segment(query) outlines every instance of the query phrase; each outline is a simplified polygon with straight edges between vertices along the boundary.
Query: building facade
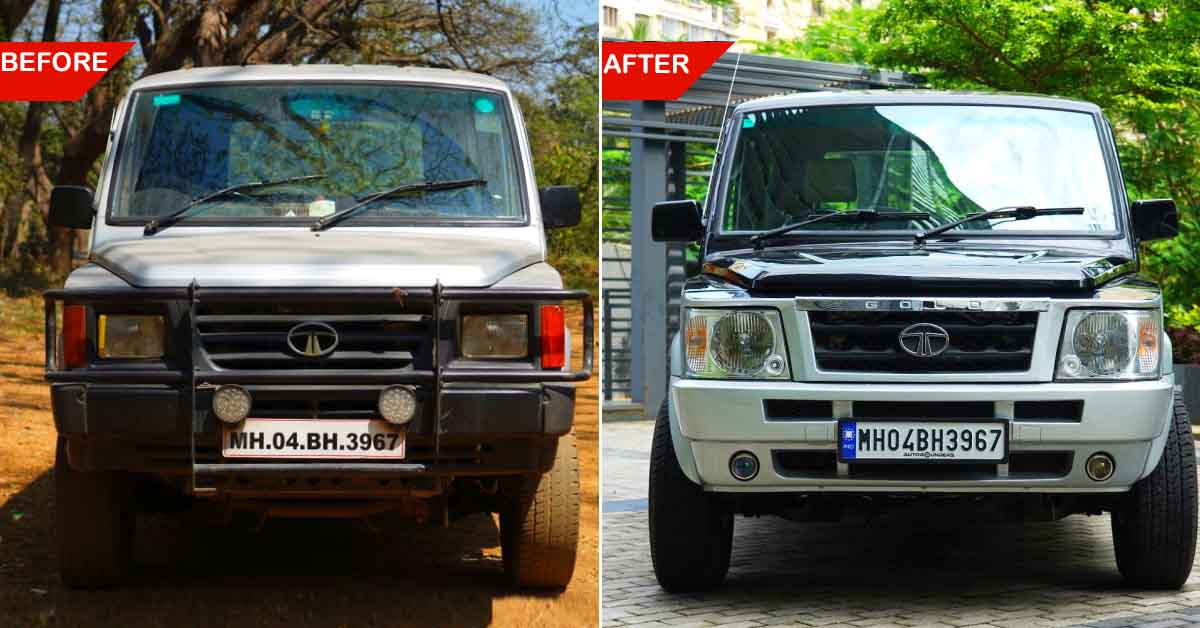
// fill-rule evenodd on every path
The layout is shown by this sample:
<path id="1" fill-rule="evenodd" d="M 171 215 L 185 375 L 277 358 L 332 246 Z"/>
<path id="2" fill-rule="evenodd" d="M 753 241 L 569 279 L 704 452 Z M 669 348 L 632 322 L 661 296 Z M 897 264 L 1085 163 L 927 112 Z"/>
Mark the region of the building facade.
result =
<path id="1" fill-rule="evenodd" d="M 736 41 L 734 51 L 748 51 L 754 48 L 753 42 L 795 38 L 801 36 L 808 24 L 831 11 L 856 5 L 876 6 L 880 0 L 735 0 L 727 6 L 717 6 L 701 0 L 601 0 L 601 31 L 604 38 L 627 39 L 700 41 L 707 40 Z"/>

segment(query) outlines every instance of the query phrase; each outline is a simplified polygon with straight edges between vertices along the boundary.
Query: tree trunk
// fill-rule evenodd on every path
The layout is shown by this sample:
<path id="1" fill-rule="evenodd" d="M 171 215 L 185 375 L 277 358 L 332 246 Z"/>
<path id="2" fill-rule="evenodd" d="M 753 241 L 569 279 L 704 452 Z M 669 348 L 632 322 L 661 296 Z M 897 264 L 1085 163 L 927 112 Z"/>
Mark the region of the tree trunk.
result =
<path id="1" fill-rule="evenodd" d="M 15 254 L 17 245 L 21 239 L 21 228 L 28 213 L 29 199 L 37 206 L 49 196 L 48 183 L 41 163 L 40 138 L 42 121 L 48 106 L 45 102 L 30 102 L 27 107 L 26 114 L 18 144 L 18 151 L 21 161 L 21 169 L 25 182 L 21 191 L 9 198 L 5 204 L 5 223 L 0 248 L 0 257 L 10 258 Z M 55 40 L 62 0 L 49 0 L 41 41 L 48 42 Z"/>
<path id="2" fill-rule="evenodd" d="M 122 60 L 86 94 L 84 104 L 84 122 L 78 131 L 64 144 L 64 152 L 54 185 L 87 185 L 88 176 L 93 166 L 105 150 L 112 117 L 116 104 L 116 94 L 123 90 L 116 84 L 121 77 Z M 55 227 L 47 224 L 49 251 L 48 265 L 55 278 L 63 278 L 71 271 L 71 260 L 76 236 L 72 230 Z M 129 38 L 132 28 L 130 7 L 120 0 L 101 0 L 101 41 L 115 41 Z M 48 207 L 43 207 L 43 215 L 48 218 Z"/>

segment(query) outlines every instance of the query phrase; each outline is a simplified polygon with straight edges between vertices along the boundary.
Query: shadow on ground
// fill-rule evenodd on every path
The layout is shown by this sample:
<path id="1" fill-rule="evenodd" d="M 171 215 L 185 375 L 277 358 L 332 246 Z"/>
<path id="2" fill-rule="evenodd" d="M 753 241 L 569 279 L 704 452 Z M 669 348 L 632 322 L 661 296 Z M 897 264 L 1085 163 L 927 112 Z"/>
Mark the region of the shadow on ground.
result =
<path id="1" fill-rule="evenodd" d="M 896 515 L 866 523 L 840 524 L 818 523 L 793 523 L 776 518 L 740 519 L 728 584 L 731 591 L 748 591 L 781 586 L 802 588 L 807 596 L 820 595 L 819 591 L 884 595 L 893 590 L 901 597 L 928 592 L 947 596 L 982 591 L 1051 587 L 1109 586 L 1119 584 L 1106 516 L 1090 518 L 1079 516 L 1056 522 L 1021 524 L 992 524 L 952 519 L 940 520 L 914 515 Z"/>
<path id="2" fill-rule="evenodd" d="M 494 600 L 510 595 L 530 595 L 510 588 L 503 577 L 497 524 L 492 516 L 473 515 L 443 528 L 386 519 L 373 520 L 374 531 L 360 520 L 270 519 L 257 531 L 257 517 L 239 516 L 226 526 L 196 514 L 139 516 L 133 576 L 124 588 L 85 593 L 62 588 L 55 571 L 53 527 L 53 472 L 46 472 L 0 507 L 0 512 L 12 513 L 0 522 L 0 590 L 0 625 L 174 626 L 263 625 L 314 626 L 424 625 L 483 626 L 492 622 Z"/>
<path id="3" fill-rule="evenodd" d="M 661 622 L 703 621 L 712 626 L 745 622 L 875 625 L 880 624 L 933 625 L 1064 626 L 1117 617 L 1173 619 L 1200 603 L 1200 569 L 1181 591 L 1141 591 L 1125 588 L 1116 567 L 1108 516 L 1073 516 L 1057 522 L 1018 524 L 979 523 L 961 519 L 939 519 L 912 513 L 892 515 L 866 523 L 795 523 L 772 517 L 737 520 L 729 578 L 719 589 L 702 594 L 670 595 L 659 589 L 650 565 L 645 511 L 604 514 L 604 572 L 602 615 L 605 625 L 616 626 L 643 621 L 649 613 Z"/>

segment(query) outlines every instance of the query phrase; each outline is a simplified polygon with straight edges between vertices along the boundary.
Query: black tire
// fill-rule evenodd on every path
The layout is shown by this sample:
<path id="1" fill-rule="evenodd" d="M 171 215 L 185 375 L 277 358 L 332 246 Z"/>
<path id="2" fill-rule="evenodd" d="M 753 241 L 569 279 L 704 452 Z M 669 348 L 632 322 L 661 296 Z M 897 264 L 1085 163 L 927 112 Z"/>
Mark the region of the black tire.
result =
<path id="1" fill-rule="evenodd" d="M 136 515 L 131 502 L 128 475 L 122 471 L 90 472 L 73 469 L 68 462 L 66 441 L 60 437 L 57 446 L 55 466 L 56 532 L 60 575 L 64 584 L 72 588 L 103 588 L 117 585 L 124 581 L 130 569 Z"/>
<path id="2" fill-rule="evenodd" d="M 1191 571 L 1195 554 L 1197 530 L 1197 495 L 1195 454 L 1189 415 L 1181 393 L 1176 392 L 1174 399 L 1174 416 L 1160 462 L 1149 476 L 1136 483 L 1112 514 L 1112 527 L 1117 565 L 1128 585 L 1143 589 L 1180 589 L 1186 581 Z"/>
<path id="3" fill-rule="evenodd" d="M 579 524 L 579 471 L 576 438 L 573 432 L 558 439 L 552 470 L 540 476 L 520 478 L 512 483 L 500 514 L 502 555 L 505 573 L 514 585 L 530 588 L 564 589 L 571 580 L 576 560 Z"/>
<path id="4" fill-rule="evenodd" d="M 676 457 L 671 436 L 667 405 L 665 401 L 657 417 L 653 436 L 649 475 L 649 525 L 651 556 L 656 577 L 662 589 L 673 593 L 709 590 L 723 582 L 729 567 L 732 545 L 733 513 L 684 475 Z"/>

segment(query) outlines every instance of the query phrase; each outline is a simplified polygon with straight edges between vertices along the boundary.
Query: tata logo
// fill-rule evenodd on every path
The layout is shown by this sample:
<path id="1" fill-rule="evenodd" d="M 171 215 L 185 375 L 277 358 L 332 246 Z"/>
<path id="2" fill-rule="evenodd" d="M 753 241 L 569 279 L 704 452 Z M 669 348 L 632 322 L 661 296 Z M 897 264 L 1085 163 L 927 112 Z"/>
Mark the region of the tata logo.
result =
<path id="1" fill-rule="evenodd" d="M 297 354 L 307 357 L 315 358 L 327 356 L 335 350 L 339 341 L 338 334 L 334 328 L 324 323 L 316 322 L 307 322 L 296 325 L 288 332 L 287 341 L 289 348 Z"/>
<path id="2" fill-rule="evenodd" d="M 919 357 L 934 357 L 944 352 L 949 347 L 949 336 L 947 331 L 940 326 L 928 323 L 918 323 L 907 327 L 900 332 L 899 337 L 900 348 L 911 355 Z"/>

